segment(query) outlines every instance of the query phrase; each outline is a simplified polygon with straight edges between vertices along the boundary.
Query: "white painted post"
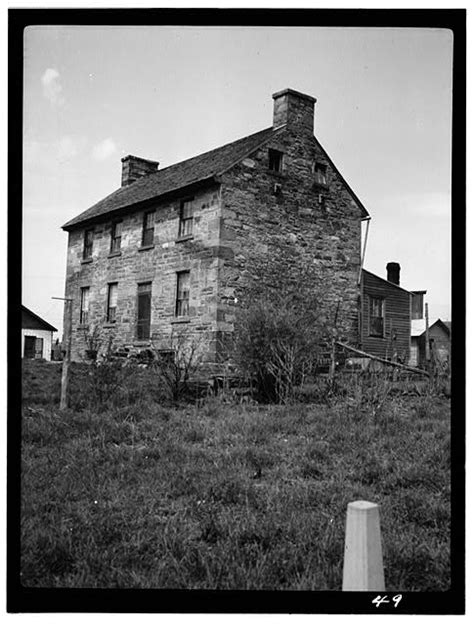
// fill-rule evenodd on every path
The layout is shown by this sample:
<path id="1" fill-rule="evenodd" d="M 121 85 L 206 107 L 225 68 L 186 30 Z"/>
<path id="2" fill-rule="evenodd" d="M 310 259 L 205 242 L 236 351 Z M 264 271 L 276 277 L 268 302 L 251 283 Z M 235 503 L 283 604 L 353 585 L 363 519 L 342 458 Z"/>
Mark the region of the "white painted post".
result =
<path id="1" fill-rule="evenodd" d="M 385 591 L 380 525 L 379 505 L 365 501 L 356 501 L 348 504 L 347 510 L 345 544 L 343 572 L 343 591 Z"/>

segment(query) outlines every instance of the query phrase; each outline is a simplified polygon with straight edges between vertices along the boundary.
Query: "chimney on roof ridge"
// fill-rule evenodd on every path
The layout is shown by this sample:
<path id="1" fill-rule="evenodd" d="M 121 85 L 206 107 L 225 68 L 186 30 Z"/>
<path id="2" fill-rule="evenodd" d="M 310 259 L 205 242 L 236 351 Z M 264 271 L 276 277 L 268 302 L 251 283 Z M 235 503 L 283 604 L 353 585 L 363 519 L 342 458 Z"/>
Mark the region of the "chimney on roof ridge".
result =
<path id="1" fill-rule="evenodd" d="M 121 186 L 123 187 L 131 184 L 140 178 L 148 175 L 157 171 L 159 166 L 159 162 L 146 159 L 131 155 L 127 155 L 121 159 L 122 165 L 122 173 Z"/>
<path id="2" fill-rule="evenodd" d="M 397 285 L 401 284 L 400 283 L 400 267 L 399 263 L 394 262 L 390 262 L 386 264 L 387 276 L 387 281 Z"/>
<path id="3" fill-rule="evenodd" d="M 316 98 L 291 89 L 285 89 L 272 95 L 274 101 L 273 126 L 275 128 L 284 124 L 295 127 L 295 129 L 305 130 L 313 133 L 314 129 L 314 107 Z"/>

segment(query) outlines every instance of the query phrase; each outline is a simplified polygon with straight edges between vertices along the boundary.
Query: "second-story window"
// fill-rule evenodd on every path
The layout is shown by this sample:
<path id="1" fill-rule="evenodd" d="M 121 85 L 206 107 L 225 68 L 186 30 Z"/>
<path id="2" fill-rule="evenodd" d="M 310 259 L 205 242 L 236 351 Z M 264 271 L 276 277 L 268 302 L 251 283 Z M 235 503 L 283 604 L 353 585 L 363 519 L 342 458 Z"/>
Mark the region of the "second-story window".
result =
<path id="1" fill-rule="evenodd" d="M 122 221 L 117 221 L 112 223 L 111 234 L 111 241 L 110 252 L 112 253 L 120 251 L 121 246 L 122 226 Z"/>
<path id="2" fill-rule="evenodd" d="M 80 324 L 83 325 L 87 324 L 89 320 L 89 303 L 90 287 L 82 287 L 81 290 L 80 316 Z"/>
<path id="3" fill-rule="evenodd" d="M 106 315 L 106 319 L 107 323 L 116 323 L 117 302 L 118 288 L 118 283 L 109 283 L 108 288 L 107 308 Z"/>
<path id="4" fill-rule="evenodd" d="M 84 233 L 83 259 L 88 259 L 92 258 L 94 229 L 86 229 Z"/>
<path id="5" fill-rule="evenodd" d="M 193 199 L 189 199 L 181 202 L 180 211 L 179 233 L 179 237 L 183 237 L 192 235 L 193 229 Z"/>
<path id="6" fill-rule="evenodd" d="M 153 245 L 154 241 L 154 224 L 155 212 L 151 211 L 144 213 L 143 225 L 142 240 L 142 246 L 149 246 Z"/>

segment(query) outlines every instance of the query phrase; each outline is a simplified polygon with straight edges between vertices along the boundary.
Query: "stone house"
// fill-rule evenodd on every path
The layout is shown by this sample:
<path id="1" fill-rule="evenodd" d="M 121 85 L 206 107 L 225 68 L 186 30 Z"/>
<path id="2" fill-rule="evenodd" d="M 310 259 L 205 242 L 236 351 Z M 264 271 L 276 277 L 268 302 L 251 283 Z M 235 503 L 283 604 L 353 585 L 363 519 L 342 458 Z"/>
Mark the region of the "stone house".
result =
<path id="1" fill-rule="evenodd" d="M 22 341 L 21 348 L 22 357 L 30 359 L 40 359 L 51 360 L 52 348 L 53 334 L 57 329 L 22 304 L 21 309 L 21 319 L 22 323 L 21 336 Z"/>
<path id="2" fill-rule="evenodd" d="M 270 127 L 203 154 L 159 170 L 159 163 L 130 155 L 123 158 L 121 187 L 63 226 L 68 233 L 66 296 L 73 298 L 72 331 L 72 358 L 77 360 L 84 356 L 86 330 L 99 325 L 103 333 L 113 336 L 115 343 L 133 351 L 152 346 L 165 351 L 172 348 L 172 335 L 181 332 L 204 338 L 208 365 L 221 362 L 239 310 L 251 301 L 249 283 L 279 287 L 287 280 L 305 281 L 305 286 L 320 294 L 330 318 L 337 303 L 339 337 L 352 345 L 360 345 L 360 316 L 361 222 L 370 216 L 313 133 L 315 98 L 287 88 L 273 95 L 273 123 Z"/>

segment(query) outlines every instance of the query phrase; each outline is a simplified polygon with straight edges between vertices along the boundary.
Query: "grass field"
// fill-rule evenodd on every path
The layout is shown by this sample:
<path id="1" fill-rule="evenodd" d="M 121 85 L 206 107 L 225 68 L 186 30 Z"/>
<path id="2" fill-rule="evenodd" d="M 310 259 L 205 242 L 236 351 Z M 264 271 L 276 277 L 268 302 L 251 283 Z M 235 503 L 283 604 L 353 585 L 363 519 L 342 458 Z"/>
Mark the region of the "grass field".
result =
<path id="1" fill-rule="evenodd" d="M 88 389 L 76 379 L 85 373 L 74 370 L 73 408 L 59 412 L 60 366 L 25 361 L 23 373 L 22 470 L 22 585 L 44 587 L 341 590 L 346 504 L 362 498 L 380 504 L 386 590 L 443 591 L 450 587 L 450 458 L 449 401 L 443 397 L 385 397 L 378 403 L 364 401 L 360 392 L 317 404 L 303 403 L 290 406 L 261 406 L 233 405 L 212 397 L 198 405 L 167 407 L 157 401 L 152 380 L 127 380 L 128 385 L 139 384 L 140 393 L 121 395 L 120 405 L 107 404 L 92 410 L 83 399 Z"/>

